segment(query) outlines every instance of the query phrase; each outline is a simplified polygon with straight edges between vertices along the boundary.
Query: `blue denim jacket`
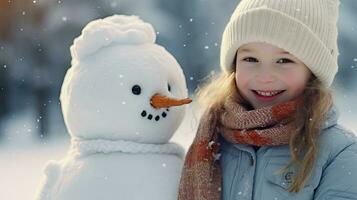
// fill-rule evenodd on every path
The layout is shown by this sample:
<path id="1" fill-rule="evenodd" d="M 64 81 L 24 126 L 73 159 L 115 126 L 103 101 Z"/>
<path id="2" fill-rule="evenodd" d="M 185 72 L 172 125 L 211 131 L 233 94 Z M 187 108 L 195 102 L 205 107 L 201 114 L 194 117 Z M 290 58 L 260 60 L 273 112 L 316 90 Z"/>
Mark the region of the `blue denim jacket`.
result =
<path id="1" fill-rule="evenodd" d="M 294 167 L 289 168 L 289 171 L 283 174 L 274 174 L 275 170 L 287 165 L 291 158 L 288 144 L 272 147 L 264 146 L 255 151 L 252 146 L 245 144 L 232 144 L 220 137 L 221 147 L 220 153 L 221 153 L 220 161 L 222 172 L 222 200 L 280 200 L 284 199 L 295 200 L 308 200 L 312 199 L 321 200 L 329 199 L 336 200 L 345 200 L 352 199 L 357 200 L 357 138 L 352 132 L 337 124 L 337 120 L 339 115 L 336 106 L 333 106 L 329 113 L 319 137 L 318 142 L 318 156 L 311 176 L 302 190 L 298 193 L 290 193 L 286 190 L 292 182 L 292 178 L 296 170 Z"/>

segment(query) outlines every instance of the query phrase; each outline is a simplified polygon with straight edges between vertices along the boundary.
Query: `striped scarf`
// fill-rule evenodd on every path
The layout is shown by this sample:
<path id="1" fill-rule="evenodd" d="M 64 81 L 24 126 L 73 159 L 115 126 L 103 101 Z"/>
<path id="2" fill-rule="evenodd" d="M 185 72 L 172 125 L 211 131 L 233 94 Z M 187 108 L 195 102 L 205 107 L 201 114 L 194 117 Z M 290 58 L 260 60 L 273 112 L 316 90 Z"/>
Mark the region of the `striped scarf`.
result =
<path id="1" fill-rule="evenodd" d="M 195 138 L 187 153 L 181 176 L 180 182 L 178 200 L 221 200 L 221 175 L 219 159 L 219 151 L 218 134 L 221 134 L 228 142 L 261 146 L 272 146 L 288 144 L 291 131 L 293 128 L 293 115 L 301 102 L 301 98 L 287 102 L 282 103 L 253 110 L 247 110 L 244 106 L 229 98 L 219 110 L 207 109 L 201 118 Z"/>

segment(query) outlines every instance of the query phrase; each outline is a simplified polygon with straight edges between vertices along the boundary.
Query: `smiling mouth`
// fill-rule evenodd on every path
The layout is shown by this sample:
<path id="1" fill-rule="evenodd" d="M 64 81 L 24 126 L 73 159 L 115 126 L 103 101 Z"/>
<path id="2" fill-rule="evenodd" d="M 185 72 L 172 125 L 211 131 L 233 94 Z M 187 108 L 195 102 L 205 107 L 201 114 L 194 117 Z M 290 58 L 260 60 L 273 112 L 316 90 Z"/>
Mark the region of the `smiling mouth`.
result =
<path id="1" fill-rule="evenodd" d="M 269 90 L 271 91 L 252 90 L 252 92 L 253 92 L 255 96 L 259 101 L 268 102 L 272 101 L 276 99 L 280 96 L 281 96 L 282 93 L 286 91 L 287 90 Z"/>
<path id="2" fill-rule="evenodd" d="M 278 95 L 284 92 L 285 91 L 287 90 L 252 90 L 254 93 L 260 96 L 273 96 Z"/>
<path id="3" fill-rule="evenodd" d="M 147 114 L 149 113 L 145 110 L 144 109 L 141 113 L 141 116 L 147 118 L 145 119 L 152 120 L 154 118 L 155 122 L 156 121 L 158 121 L 162 118 L 160 117 L 164 118 L 168 115 L 167 114 L 165 111 L 160 114 L 162 115 L 156 115 L 155 117 L 152 115 L 154 114 Z M 168 112 L 170 111 L 169 108 L 166 108 L 167 113 Z"/>

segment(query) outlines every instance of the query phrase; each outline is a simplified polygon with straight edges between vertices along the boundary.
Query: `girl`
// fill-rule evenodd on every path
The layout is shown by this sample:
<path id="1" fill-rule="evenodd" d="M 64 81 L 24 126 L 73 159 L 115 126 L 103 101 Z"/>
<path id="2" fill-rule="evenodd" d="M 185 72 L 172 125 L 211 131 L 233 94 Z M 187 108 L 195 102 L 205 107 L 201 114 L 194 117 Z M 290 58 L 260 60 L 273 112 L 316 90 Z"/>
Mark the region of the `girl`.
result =
<path id="1" fill-rule="evenodd" d="M 337 61 L 338 55 L 337 38 L 338 0 L 242 0 L 231 17 L 223 34 L 221 49 L 221 66 L 223 73 L 217 78 L 198 91 L 198 100 L 205 110 L 200 122 L 196 136 L 188 151 L 182 173 L 178 200 L 209 200 L 292 199 L 306 200 L 311 199 L 357 199 L 357 139 L 354 134 L 337 124 L 338 114 L 333 102 L 330 86 L 337 71 Z"/>

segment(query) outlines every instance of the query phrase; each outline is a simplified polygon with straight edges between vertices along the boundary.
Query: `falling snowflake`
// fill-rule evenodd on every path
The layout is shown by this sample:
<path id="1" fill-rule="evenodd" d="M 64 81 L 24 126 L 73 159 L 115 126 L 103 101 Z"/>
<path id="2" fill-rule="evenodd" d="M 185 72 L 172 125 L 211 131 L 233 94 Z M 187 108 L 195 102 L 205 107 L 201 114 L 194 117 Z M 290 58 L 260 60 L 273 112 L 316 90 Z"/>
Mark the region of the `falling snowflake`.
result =
<path id="1" fill-rule="evenodd" d="M 111 2 L 111 5 L 109 5 L 113 8 L 116 8 L 117 6 L 117 2 Z"/>
<path id="2" fill-rule="evenodd" d="M 214 160 L 215 161 L 220 159 L 221 155 L 220 153 L 216 154 L 213 154 Z"/>
<path id="3" fill-rule="evenodd" d="M 211 141 L 208 143 L 208 147 L 211 149 L 212 149 L 212 145 L 216 142 L 212 141 Z"/>

